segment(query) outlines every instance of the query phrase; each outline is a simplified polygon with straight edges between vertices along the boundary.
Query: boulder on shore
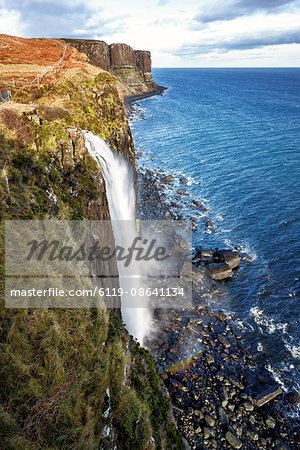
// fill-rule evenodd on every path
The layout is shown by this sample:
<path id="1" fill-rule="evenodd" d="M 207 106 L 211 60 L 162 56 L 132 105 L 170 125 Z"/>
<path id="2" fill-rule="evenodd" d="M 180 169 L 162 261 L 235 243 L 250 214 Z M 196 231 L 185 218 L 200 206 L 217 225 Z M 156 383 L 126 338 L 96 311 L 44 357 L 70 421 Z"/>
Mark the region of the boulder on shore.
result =
<path id="1" fill-rule="evenodd" d="M 186 190 L 187 189 L 178 189 L 176 192 L 180 195 L 189 195 Z"/>
<path id="2" fill-rule="evenodd" d="M 188 180 L 184 177 L 180 177 L 180 179 L 179 179 L 182 184 L 187 184 L 188 182 Z"/>
<path id="3" fill-rule="evenodd" d="M 163 177 L 161 181 L 163 182 L 161 183 L 169 183 L 173 182 L 174 178 L 172 175 L 168 175 L 168 176 Z"/>
<path id="4" fill-rule="evenodd" d="M 260 407 L 264 405 L 272 400 L 282 393 L 282 389 L 278 384 L 274 386 L 259 393 L 253 400 L 253 402 L 256 406 Z"/>
<path id="5" fill-rule="evenodd" d="M 225 263 L 232 269 L 238 267 L 240 263 L 240 257 L 238 252 L 237 251 L 227 250 L 217 250 L 214 254 L 214 261 L 217 262 L 221 262 Z"/>
<path id="6" fill-rule="evenodd" d="M 227 441 L 229 442 L 232 447 L 236 449 L 240 449 L 242 446 L 242 442 L 238 439 L 236 435 L 229 431 L 228 431 L 225 436 Z"/>
<path id="7" fill-rule="evenodd" d="M 287 398 L 290 403 L 290 404 L 295 405 L 299 405 L 300 403 L 300 394 L 296 391 L 292 391 L 287 394 Z"/>
<path id="8" fill-rule="evenodd" d="M 207 267 L 209 276 L 214 280 L 221 280 L 225 279 L 233 277 L 232 276 L 232 270 L 228 264 L 224 263 L 209 263 Z"/>

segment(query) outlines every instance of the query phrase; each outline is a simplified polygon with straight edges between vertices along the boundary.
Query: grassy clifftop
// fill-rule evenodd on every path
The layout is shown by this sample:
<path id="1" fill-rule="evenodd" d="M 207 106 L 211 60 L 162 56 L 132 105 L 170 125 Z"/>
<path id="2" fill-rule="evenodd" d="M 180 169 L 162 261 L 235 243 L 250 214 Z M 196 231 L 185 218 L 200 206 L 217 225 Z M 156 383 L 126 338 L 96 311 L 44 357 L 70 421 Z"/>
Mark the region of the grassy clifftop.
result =
<path id="1" fill-rule="evenodd" d="M 182 448 L 182 442 L 169 415 L 169 401 L 155 366 L 148 353 L 133 342 L 117 317 L 105 310 L 64 310 L 60 309 L 22 310 L 9 310 L 4 308 L 4 253 L 3 232 L 5 219 L 110 219 L 101 170 L 85 150 L 82 129 L 87 129 L 101 136 L 118 152 L 123 154 L 134 163 L 134 148 L 121 94 L 116 80 L 112 75 L 91 66 L 67 69 L 53 82 L 36 86 L 23 86 L 12 89 L 13 102 L 0 106 L 0 189 L 1 229 L 1 296 L 2 300 L 0 333 L 1 351 L 0 429 L 1 449 L 39 449 L 68 448 L 72 449 L 125 448 Z"/>

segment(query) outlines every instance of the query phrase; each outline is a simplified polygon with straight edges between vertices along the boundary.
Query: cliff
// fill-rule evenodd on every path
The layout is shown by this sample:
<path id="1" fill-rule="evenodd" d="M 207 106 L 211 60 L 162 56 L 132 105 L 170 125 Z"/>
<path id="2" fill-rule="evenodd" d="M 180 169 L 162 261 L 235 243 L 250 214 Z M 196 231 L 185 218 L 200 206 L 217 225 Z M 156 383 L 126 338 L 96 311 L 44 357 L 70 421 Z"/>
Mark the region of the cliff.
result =
<path id="1" fill-rule="evenodd" d="M 105 70 L 109 71 L 115 75 L 121 83 L 123 92 L 126 97 L 137 96 L 144 96 L 153 95 L 162 92 L 163 88 L 159 86 L 154 82 L 151 71 L 151 55 L 149 51 L 134 50 L 127 44 L 118 43 L 109 45 L 102 41 L 95 40 L 65 39 L 68 44 L 76 47 L 78 51 L 86 54 L 90 63 Z"/>
<path id="2" fill-rule="evenodd" d="M 106 310 L 22 309 L 4 309 L 4 241 L 0 240 L 1 342 L 0 436 L 2 449 L 28 448 L 32 449 L 49 448 L 96 449 L 103 448 L 182 448 L 182 442 L 170 417 L 170 404 L 157 370 L 147 351 L 139 347 L 130 337 L 118 317 Z M 46 40 L 27 40 L 14 37 L 1 37 L 0 49 L 8 56 L 0 69 L 6 76 L 5 85 L 11 89 L 13 101 L 0 105 L 0 186 L 1 234 L 3 238 L 5 219 L 46 219 L 55 220 L 110 219 L 102 171 L 86 151 L 82 130 L 87 129 L 103 137 L 115 151 L 121 153 L 133 164 L 135 160 L 133 143 L 118 80 L 113 75 L 85 62 L 75 48 L 67 48 L 64 65 L 60 70 L 46 75 L 39 84 L 31 82 L 43 66 L 61 59 L 62 44 Z M 33 65 L 32 61 L 41 54 L 40 64 Z M 8 76 L 13 73 L 13 82 Z"/>

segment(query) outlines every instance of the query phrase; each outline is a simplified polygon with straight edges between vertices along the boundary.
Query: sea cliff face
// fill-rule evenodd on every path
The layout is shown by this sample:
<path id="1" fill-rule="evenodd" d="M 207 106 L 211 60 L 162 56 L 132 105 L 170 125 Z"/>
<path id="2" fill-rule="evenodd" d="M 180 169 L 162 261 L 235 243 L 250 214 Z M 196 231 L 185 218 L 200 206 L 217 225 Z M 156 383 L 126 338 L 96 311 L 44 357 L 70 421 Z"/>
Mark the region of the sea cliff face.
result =
<path id="1" fill-rule="evenodd" d="M 94 40 L 66 39 L 67 43 L 77 48 L 78 51 L 86 54 L 90 63 L 105 70 L 112 72 L 118 79 L 121 83 L 124 94 L 128 97 L 144 94 L 158 93 L 162 89 L 154 82 L 151 71 L 151 55 L 149 51 L 134 50 L 127 44 L 118 43 L 109 45 L 102 41 Z"/>
<path id="2" fill-rule="evenodd" d="M 150 354 L 133 341 L 116 315 L 105 310 L 24 309 L 16 310 L 4 308 L 4 243 L 2 238 L 0 256 L 1 324 L 0 330 L 1 350 L 0 430 L 2 448 L 71 448 L 78 449 L 121 448 L 182 448 L 182 441 L 170 417 L 170 403 Z M 134 147 L 124 107 L 123 95 L 119 80 L 112 74 L 85 62 L 75 48 L 68 48 L 65 66 L 59 72 L 45 77 L 40 84 L 25 82 L 31 75 L 31 56 L 18 62 L 18 68 L 22 62 L 22 74 L 9 85 L 9 77 L 5 82 L 11 91 L 13 101 L 0 105 L 0 187 L 1 231 L 3 236 L 5 219 L 44 219 L 57 220 L 110 219 L 104 180 L 100 168 L 87 152 L 82 131 L 87 129 L 100 136 L 116 151 L 135 164 Z M 14 43 L 30 46 L 33 55 L 46 52 L 50 45 L 61 51 L 60 46 L 45 40 L 19 40 L 15 36 L 7 47 L 6 38 L 0 44 L 7 54 L 7 66 L 14 53 Z"/>

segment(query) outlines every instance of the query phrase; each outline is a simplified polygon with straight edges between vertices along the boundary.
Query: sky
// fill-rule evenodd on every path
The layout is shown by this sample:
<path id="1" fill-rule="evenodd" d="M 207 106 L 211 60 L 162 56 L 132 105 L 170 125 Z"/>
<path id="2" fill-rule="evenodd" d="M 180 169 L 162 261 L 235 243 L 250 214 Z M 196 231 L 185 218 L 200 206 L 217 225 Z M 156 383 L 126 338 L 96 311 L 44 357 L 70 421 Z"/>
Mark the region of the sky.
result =
<path id="1" fill-rule="evenodd" d="M 0 33 L 28 37 L 64 37 L 98 39 L 110 44 L 120 42 L 129 44 L 135 49 L 150 50 L 152 55 L 152 66 L 157 67 L 300 67 L 300 0 L 138 0 L 87 0 L 0 0 Z"/>

